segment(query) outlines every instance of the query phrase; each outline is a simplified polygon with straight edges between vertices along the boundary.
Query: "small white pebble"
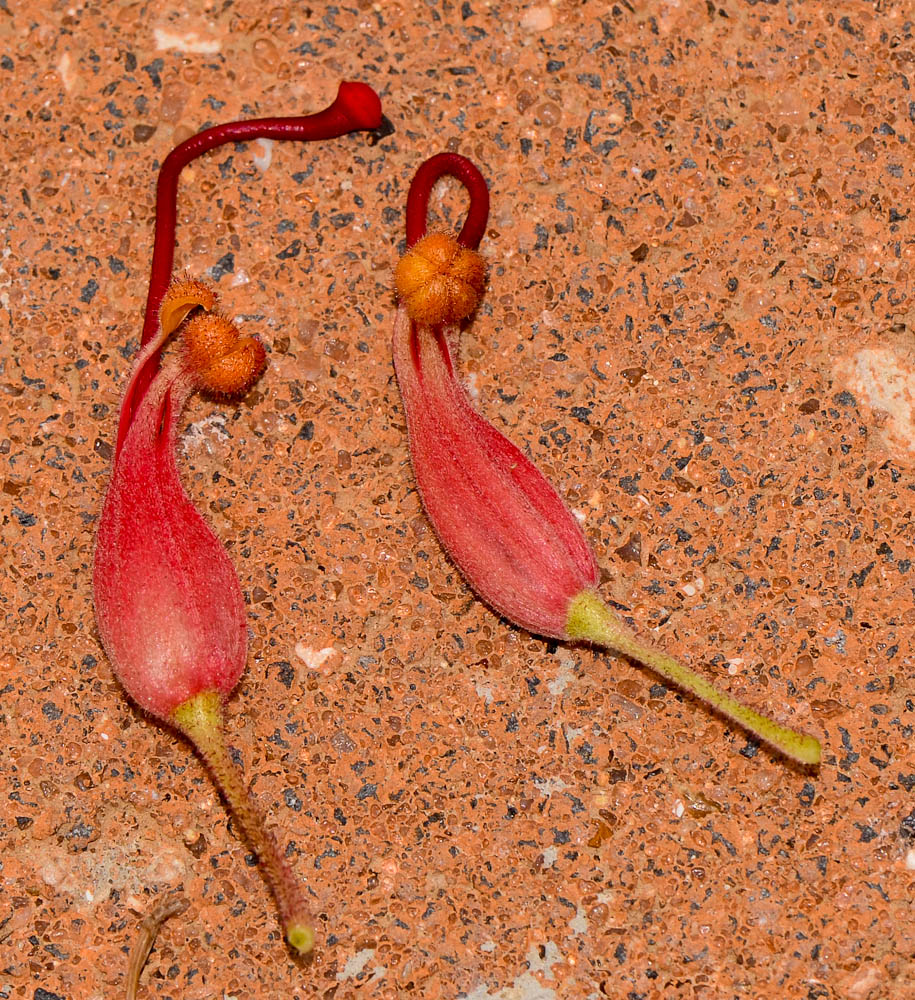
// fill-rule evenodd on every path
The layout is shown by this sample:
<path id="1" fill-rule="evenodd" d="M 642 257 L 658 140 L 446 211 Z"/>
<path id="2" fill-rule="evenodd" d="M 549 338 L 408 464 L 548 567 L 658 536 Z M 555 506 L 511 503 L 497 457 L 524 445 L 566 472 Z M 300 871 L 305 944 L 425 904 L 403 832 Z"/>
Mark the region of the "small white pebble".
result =
<path id="1" fill-rule="evenodd" d="M 75 75 L 73 71 L 72 60 L 69 51 L 65 51 L 58 62 L 57 69 L 65 89 L 68 93 L 72 90 L 75 79 Z"/>
<path id="2" fill-rule="evenodd" d="M 326 647 L 317 651 L 301 642 L 295 645 L 295 653 L 306 665 L 309 669 L 318 670 L 325 662 L 330 657 L 336 652 L 335 646 Z"/>
<path id="3" fill-rule="evenodd" d="M 583 934 L 587 932 L 589 927 L 589 922 L 582 907 L 579 905 L 577 909 L 576 916 L 569 921 L 568 925 L 570 930 L 574 933 L 579 934 Z"/>
<path id="4" fill-rule="evenodd" d="M 485 685 L 480 683 L 476 683 L 475 688 L 477 695 L 483 699 L 487 705 L 493 704 L 494 696 L 491 687 Z"/>
<path id="5" fill-rule="evenodd" d="M 520 20 L 521 27 L 529 31 L 543 31 L 552 27 L 554 23 L 554 16 L 549 6 L 540 6 L 530 7 L 522 13 Z"/>
<path id="6" fill-rule="evenodd" d="M 910 848 L 907 853 L 905 862 L 907 870 L 915 871 L 915 848 Z"/>
<path id="7" fill-rule="evenodd" d="M 217 54 L 221 48 L 221 43 L 219 39 L 203 39 L 194 31 L 183 34 L 173 32 L 157 27 L 153 33 L 157 50 L 172 49 L 188 53 L 209 54 Z"/>
<path id="8" fill-rule="evenodd" d="M 261 138 L 254 145 L 254 151 L 252 157 L 254 163 L 257 168 L 262 171 L 266 171 L 271 164 L 274 144 L 274 140 Z"/>
<path id="9" fill-rule="evenodd" d="M 681 818 L 685 811 L 685 806 L 681 799 L 677 799 L 674 805 L 674 814 L 677 818 Z"/>
<path id="10" fill-rule="evenodd" d="M 375 948 L 364 948 L 352 956 L 347 959 L 343 969 L 336 976 L 337 980 L 342 982 L 356 977 L 360 974 L 375 955 Z"/>

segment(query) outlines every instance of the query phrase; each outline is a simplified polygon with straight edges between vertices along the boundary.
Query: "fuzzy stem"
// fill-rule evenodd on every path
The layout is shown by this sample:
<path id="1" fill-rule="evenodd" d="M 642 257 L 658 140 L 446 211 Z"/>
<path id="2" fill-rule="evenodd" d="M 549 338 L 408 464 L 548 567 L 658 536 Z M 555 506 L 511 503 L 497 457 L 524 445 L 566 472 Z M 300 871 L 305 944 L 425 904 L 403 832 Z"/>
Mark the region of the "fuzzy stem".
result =
<path id="1" fill-rule="evenodd" d="M 276 841 L 264 824 L 264 818 L 255 805 L 238 769 L 231 757 L 226 744 L 223 705 L 221 697 L 217 691 L 204 691 L 180 705 L 172 714 L 172 722 L 194 745 L 202 757 L 250 845 L 261 860 L 265 878 L 276 900 L 285 937 L 292 949 L 302 957 L 311 951 L 315 940 L 314 923 L 300 884 L 281 855 Z"/>
<path id="2" fill-rule="evenodd" d="M 470 202 L 465 222 L 456 241 L 467 249 L 477 249 L 485 232 L 489 213 L 489 194 L 486 182 L 479 170 L 470 160 L 460 154 L 445 152 L 429 157 L 418 169 L 412 181 L 408 194 L 406 210 L 406 247 L 411 248 L 426 234 L 428 201 L 435 183 L 444 176 L 449 175 L 456 177 L 468 191 Z"/>
<path id="3" fill-rule="evenodd" d="M 754 711 L 718 689 L 703 677 L 666 654 L 642 643 L 606 605 L 589 589 L 579 594 L 570 602 L 566 630 L 569 639 L 588 641 L 627 656 L 648 667 L 683 690 L 692 694 L 789 758 L 806 765 L 816 765 L 820 763 L 821 750 L 819 741 L 813 737 L 782 726 L 773 720 Z"/>

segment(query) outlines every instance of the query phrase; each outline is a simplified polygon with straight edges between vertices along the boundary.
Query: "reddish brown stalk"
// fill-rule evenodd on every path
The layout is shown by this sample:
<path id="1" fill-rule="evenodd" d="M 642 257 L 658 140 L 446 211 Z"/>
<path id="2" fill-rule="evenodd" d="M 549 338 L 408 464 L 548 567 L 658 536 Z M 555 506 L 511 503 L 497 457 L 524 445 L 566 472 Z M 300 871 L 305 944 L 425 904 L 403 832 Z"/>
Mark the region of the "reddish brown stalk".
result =
<path id="1" fill-rule="evenodd" d="M 140 935 L 131 952 L 128 966 L 126 1000 L 136 1000 L 137 991 L 141 974 L 151 952 L 161 927 L 169 919 L 184 912 L 189 906 L 188 899 L 176 894 L 170 894 L 157 903 L 140 924 Z"/>

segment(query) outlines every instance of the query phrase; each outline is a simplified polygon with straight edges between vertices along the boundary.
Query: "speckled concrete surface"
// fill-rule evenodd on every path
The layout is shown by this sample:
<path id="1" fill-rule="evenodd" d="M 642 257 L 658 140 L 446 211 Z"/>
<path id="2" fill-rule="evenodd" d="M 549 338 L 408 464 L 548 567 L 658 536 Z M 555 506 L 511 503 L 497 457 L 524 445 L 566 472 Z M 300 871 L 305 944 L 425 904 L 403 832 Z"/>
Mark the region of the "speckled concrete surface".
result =
<path id="1" fill-rule="evenodd" d="M 675 2 L 531 4 L 460 3 L 212 4 L 198 17 L 173 4 L 29 4 L 0 3 L 0 79 L 5 94 L 0 369 L 4 630 L 0 709 L 7 750 L 0 758 L 0 998 L 98 998 L 118 995 L 141 918 L 167 890 L 181 889 L 191 906 L 164 927 L 142 977 L 141 996 L 173 997 L 768 998 L 907 998 L 915 975 L 915 762 L 913 748 L 915 346 L 911 326 L 915 23 L 905 2 Z M 225 147 L 183 175 L 177 266 L 216 279 L 225 305 L 269 344 L 271 368 L 240 407 L 193 403 L 183 441 L 187 485 L 232 553 L 250 603 L 250 669 L 231 704 L 232 737 L 253 788 L 321 913 L 323 940 L 313 962 L 296 966 L 282 946 L 268 894 L 199 763 L 176 737 L 141 718 L 123 699 L 97 641 L 89 590 L 93 530 L 108 472 L 119 397 L 139 335 L 151 246 L 155 170 L 173 144 L 205 125 L 244 116 L 302 113 L 328 104 L 341 77 L 375 85 L 398 132 L 373 148 L 354 136 L 321 146 Z M 471 156 L 492 182 L 493 218 L 482 248 L 493 266 L 487 301 L 466 336 L 466 371 L 483 413 L 530 450 L 581 514 L 605 572 L 604 593 L 659 643 L 782 720 L 821 733 L 826 753 L 818 773 L 796 771 L 630 664 L 539 640 L 504 625 L 470 595 L 434 540 L 412 488 L 402 414 L 390 364 L 391 280 L 411 172 L 442 147 Z M 433 204 L 445 220 L 460 221 L 463 201 L 447 186 Z"/>

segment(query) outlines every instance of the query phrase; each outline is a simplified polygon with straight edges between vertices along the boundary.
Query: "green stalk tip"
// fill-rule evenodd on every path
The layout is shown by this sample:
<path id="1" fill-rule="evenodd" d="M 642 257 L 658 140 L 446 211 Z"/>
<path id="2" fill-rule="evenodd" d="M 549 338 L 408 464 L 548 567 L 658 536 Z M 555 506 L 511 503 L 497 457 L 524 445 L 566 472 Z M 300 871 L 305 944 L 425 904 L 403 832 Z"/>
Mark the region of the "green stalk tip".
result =
<path id="1" fill-rule="evenodd" d="M 202 692 L 182 703 L 173 711 L 172 716 L 175 726 L 196 746 L 202 750 L 212 741 L 219 738 L 224 724 L 224 716 L 221 696 L 216 690 Z"/>
<path id="2" fill-rule="evenodd" d="M 311 925 L 299 922 L 295 922 L 286 927 L 286 941 L 299 957 L 304 957 L 312 951 L 315 940 L 315 931 Z"/>
<path id="3" fill-rule="evenodd" d="M 641 642 L 611 609 L 607 607 L 592 590 L 584 590 L 569 603 L 565 632 L 570 640 L 587 641 L 629 657 L 648 667 L 683 690 L 695 696 L 789 758 L 808 766 L 819 765 L 821 757 L 821 745 L 815 737 L 792 730 L 742 704 L 717 688 L 703 677 L 666 654 Z"/>
<path id="4" fill-rule="evenodd" d="M 222 696 L 216 690 L 210 690 L 199 693 L 181 704 L 172 713 L 172 722 L 194 745 L 204 760 L 246 839 L 260 859 L 262 872 L 276 900 L 285 937 L 292 949 L 300 956 L 308 954 L 314 947 L 315 931 L 301 885 L 287 864 L 243 780 L 241 772 L 232 759 L 226 744 Z"/>

